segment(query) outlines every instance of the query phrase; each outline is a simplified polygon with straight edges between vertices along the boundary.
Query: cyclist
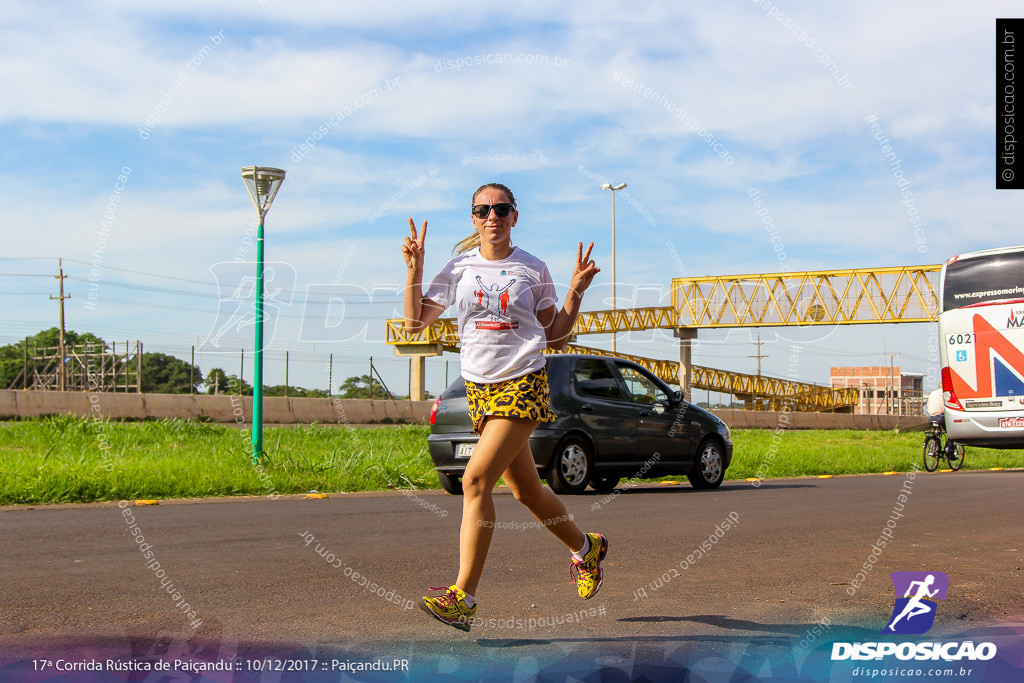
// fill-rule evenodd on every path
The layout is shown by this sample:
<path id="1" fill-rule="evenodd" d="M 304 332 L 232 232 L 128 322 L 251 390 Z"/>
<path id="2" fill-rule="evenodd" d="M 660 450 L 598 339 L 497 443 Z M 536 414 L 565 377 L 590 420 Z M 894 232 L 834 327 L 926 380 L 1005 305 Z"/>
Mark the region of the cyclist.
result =
<path id="1" fill-rule="evenodd" d="M 946 433 L 945 424 L 943 391 L 940 389 L 935 389 L 929 395 L 926 405 L 926 414 L 931 425 L 938 425 L 942 433 Z M 955 458 L 956 443 L 947 436 L 945 449 L 946 455 L 950 458 Z"/>

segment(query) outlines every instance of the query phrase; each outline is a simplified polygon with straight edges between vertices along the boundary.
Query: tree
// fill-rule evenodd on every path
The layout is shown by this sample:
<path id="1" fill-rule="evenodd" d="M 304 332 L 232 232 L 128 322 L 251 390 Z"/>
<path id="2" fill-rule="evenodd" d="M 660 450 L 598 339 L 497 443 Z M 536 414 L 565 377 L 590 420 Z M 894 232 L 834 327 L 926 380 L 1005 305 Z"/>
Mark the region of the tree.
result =
<path id="1" fill-rule="evenodd" d="M 363 399 L 371 398 L 371 388 L 373 398 L 383 398 L 388 396 L 381 383 L 370 375 L 364 375 L 356 377 L 349 377 L 339 386 L 340 398 Z"/>
<path id="2" fill-rule="evenodd" d="M 203 377 L 199 368 L 172 356 L 160 353 L 147 353 L 142 354 L 142 367 L 141 390 L 145 393 L 165 393 L 176 394 L 197 391 L 197 387 L 203 383 Z M 190 377 L 192 382 L 190 387 Z"/>
<path id="3" fill-rule="evenodd" d="M 270 397 L 273 396 L 303 397 L 320 398 L 326 398 L 328 395 L 326 391 L 321 389 L 306 389 L 302 387 L 279 385 L 264 385 L 264 396 Z"/>
<path id="4" fill-rule="evenodd" d="M 213 368 L 208 372 L 205 382 L 207 389 L 206 394 L 220 394 L 235 395 L 239 394 L 239 386 L 241 386 L 241 395 L 253 395 L 253 389 L 251 385 L 234 375 L 227 375 L 223 369 L 219 368 Z"/>

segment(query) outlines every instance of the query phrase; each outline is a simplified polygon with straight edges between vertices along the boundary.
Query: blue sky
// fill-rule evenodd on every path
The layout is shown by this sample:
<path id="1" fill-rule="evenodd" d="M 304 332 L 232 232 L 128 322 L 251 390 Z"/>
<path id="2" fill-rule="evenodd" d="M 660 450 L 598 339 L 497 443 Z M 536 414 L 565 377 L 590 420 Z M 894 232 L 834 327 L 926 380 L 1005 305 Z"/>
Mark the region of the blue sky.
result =
<path id="1" fill-rule="evenodd" d="M 57 323 L 57 258 L 64 258 L 67 326 L 187 359 L 238 304 L 226 279 L 256 220 L 239 172 L 247 165 L 276 166 L 288 174 L 266 223 L 266 260 L 277 263 L 277 318 L 267 336 L 265 382 L 283 383 L 286 350 L 291 384 L 326 388 L 329 353 L 335 381 L 367 371 L 370 355 L 390 387 L 407 392 L 408 364 L 383 343 L 383 319 L 398 314 L 404 271 L 399 249 L 409 216 L 428 221 L 427 270 L 434 273 L 471 226 L 467 210 L 473 189 L 494 179 L 513 187 L 521 210 L 514 241 L 547 261 L 557 282 L 568 282 L 577 241 L 593 241 L 601 273 L 583 305 L 595 309 L 610 306 L 611 198 L 600 182 L 629 183 L 616 199 L 618 304 L 666 302 L 671 277 L 939 263 L 955 253 L 1019 243 L 1020 193 L 994 190 L 994 18 L 1015 15 L 1010 2 L 780 3 L 752 0 L 711 3 L 496 3 L 179 2 L 162 6 L 115 0 L 49 5 L 11 0 L 0 18 L 0 136 L 0 196 L 5 212 L 0 343 L 10 343 Z M 827 382 L 829 365 L 888 365 L 888 352 L 908 371 L 928 374 L 927 325 L 899 325 L 781 333 L 801 344 L 800 380 Z M 695 363 L 750 372 L 757 330 L 701 332 Z M 619 350 L 660 358 L 677 358 L 670 332 L 620 337 Z M 253 346 L 245 329 L 223 336 L 222 353 L 200 352 L 198 364 L 238 372 L 238 345 Z M 761 329 L 764 372 L 786 377 L 790 344 Z M 916 224 L 867 117 L 886 135 L 912 192 Z M 456 355 L 428 360 L 428 389 L 436 391 L 458 372 Z M 750 196 L 758 189 L 786 257 L 781 258 Z M 607 337 L 579 341 L 607 347 Z"/>

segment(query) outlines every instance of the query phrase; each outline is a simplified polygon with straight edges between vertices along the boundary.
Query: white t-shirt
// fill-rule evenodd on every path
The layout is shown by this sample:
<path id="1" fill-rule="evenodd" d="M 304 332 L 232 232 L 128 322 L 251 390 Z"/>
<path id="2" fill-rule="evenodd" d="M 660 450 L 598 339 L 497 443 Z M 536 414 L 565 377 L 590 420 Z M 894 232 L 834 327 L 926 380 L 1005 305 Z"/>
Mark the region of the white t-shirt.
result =
<path id="1" fill-rule="evenodd" d="M 461 347 L 462 376 L 476 383 L 495 383 L 520 377 L 545 367 L 543 352 L 547 345 L 546 332 L 537 319 L 537 311 L 557 304 L 557 297 L 548 268 L 541 260 L 515 246 L 506 259 L 487 261 L 476 247 L 448 261 L 426 290 L 425 297 L 446 308 L 455 303 Z"/>
<path id="2" fill-rule="evenodd" d="M 929 395 L 926 405 L 926 414 L 930 416 L 944 415 L 944 406 L 943 393 L 941 389 L 934 389 Z"/>

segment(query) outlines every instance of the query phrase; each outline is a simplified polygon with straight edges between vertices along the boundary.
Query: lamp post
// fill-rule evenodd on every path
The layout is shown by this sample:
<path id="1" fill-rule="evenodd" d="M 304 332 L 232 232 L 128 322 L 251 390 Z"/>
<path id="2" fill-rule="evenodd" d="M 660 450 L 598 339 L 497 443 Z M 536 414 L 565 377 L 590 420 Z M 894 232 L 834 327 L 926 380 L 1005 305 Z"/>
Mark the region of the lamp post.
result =
<path id="1" fill-rule="evenodd" d="M 615 227 L 615 192 L 624 189 L 627 185 L 623 183 L 614 186 L 610 183 L 606 182 L 599 187 L 612 192 L 612 264 L 611 268 L 612 284 L 612 309 L 615 310 L 616 306 L 616 255 L 615 236 L 616 232 Z M 612 352 L 616 352 L 616 341 L 617 333 L 613 330 L 611 348 Z"/>
<path id="2" fill-rule="evenodd" d="M 257 463 L 262 451 L 262 410 L 263 388 L 262 374 L 263 324 L 264 315 L 263 300 L 264 244 L 264 219 L 285 177 L 285 170 L 267 167 L 251 166 L 242 168 L 242 176 L 259 216 L 257 243 L 256 299 L 255 312 L 255 360 L 253 390 L 252 445 L 252 462 Z"/>

